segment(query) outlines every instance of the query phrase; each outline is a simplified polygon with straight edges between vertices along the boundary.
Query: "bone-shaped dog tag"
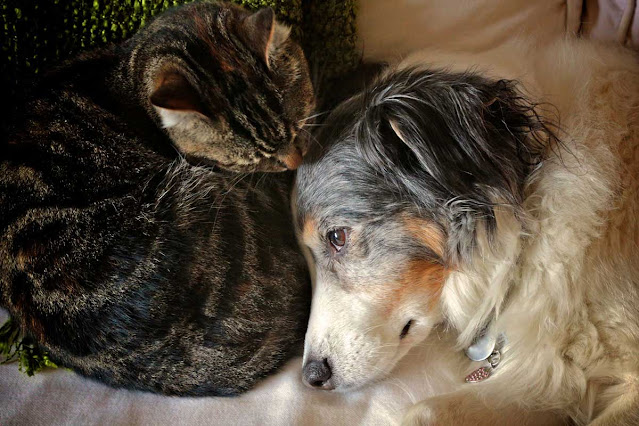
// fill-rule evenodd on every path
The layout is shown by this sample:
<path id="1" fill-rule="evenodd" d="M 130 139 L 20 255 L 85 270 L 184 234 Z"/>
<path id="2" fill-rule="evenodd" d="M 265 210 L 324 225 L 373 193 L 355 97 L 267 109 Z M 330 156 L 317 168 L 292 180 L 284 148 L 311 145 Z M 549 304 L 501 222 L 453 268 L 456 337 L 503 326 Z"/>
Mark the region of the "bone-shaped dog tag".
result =
<path id="1" fill-rule="evenodd" d="M 495 350 L 485 359 L 488 361 L 489 365 L 481 367 L 475 370 L 467 376 L 466 375 L 465 381 L 468 383 L 473 383 L 482 381 L 490 377 L 495 368 L 498 366 L 501 359 L 501 354 L 499 350 Z"/>

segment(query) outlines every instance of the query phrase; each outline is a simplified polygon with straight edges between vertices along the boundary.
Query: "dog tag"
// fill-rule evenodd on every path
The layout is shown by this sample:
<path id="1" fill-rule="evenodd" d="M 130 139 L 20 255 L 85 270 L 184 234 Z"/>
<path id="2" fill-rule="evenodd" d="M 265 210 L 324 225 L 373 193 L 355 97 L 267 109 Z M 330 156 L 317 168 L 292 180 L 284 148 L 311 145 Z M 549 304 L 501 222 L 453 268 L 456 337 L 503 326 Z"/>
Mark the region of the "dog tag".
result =
<path id="1" fill-rule="evenodd" d="M 494 351 L 496 344 L 497 339 L 493 336 L 489 335 L 484 335 L 477 340 L 474 344 L 467 348 L 466 353 L 467 357 L 474 361 L 482 361 L 487 359 Z"/>
<path id="2" fill-rule="evenodd" d="M 465 381 L 468 383 L 473 383 L 483 381 L 491 376 L 493 370 L 491 366 L 483 366 L 470 373 L 467 377 L 466 375 Z"/>
<path id="3" fill-rule="evenodd" d="M 480 382 L 490 377 L 495 368 L 498 366 L 501 360 L 501 353 L 499 350 L 495 350 L 484 360 L 488 361 L 489 365 L 480 367 L 472 372 L 465 378 L 465 382 L 470 383 Z"/>

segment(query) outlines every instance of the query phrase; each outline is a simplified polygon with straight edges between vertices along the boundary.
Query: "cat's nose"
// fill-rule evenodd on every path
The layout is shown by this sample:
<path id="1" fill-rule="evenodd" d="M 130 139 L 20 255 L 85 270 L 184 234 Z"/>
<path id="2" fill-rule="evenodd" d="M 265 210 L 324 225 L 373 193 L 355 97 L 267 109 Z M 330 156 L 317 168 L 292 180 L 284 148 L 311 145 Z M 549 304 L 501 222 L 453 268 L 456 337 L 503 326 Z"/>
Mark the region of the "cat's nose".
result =
<path id="1" fill-rule="evenodd" d="M 303 380 L 306 385 L 312 388 L 327 390 L 335 389 L 331 380 L 332 372 L 328 361 L 325 357 L 323 360 L 310 360 L 303 366 Z"/>
<path id="2" fill-rule="evenodd" d="M 284 163 L 289 170 L 293 170 L 297 169 L 302 162 L 303 157 L 300 149 L 296 147 L 292 147 L 288 153 L 280 157 L 280 161 Z"/>

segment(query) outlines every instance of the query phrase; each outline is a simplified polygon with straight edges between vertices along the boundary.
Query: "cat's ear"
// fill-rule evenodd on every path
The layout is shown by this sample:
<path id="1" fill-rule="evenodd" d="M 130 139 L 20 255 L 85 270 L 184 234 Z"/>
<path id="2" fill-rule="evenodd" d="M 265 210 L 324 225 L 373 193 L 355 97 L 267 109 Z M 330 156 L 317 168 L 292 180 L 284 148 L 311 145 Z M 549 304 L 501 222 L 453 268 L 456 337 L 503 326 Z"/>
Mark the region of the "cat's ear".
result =
<path id="1" fill-rule="evenodd" d="M 170 110 L 186 112 L 191 111 L 203 113 L 203 108 L 201 99 L 197 91 L 183 75 L 175 71 L 162 71 L 156 80 L 156 84 L 153 92 L 150 97 L 150 101 L 154 106 Z"/>
<path id="2" fill-rule="evenodd" d="M 246 17 L 242 22 L 243 35 L 246 41 L 255 54 L 257 54 L 265 63 L 269 68 L 271 64 L 270 59 L 277 50 L 280 45 L 286 41 L 290 33 L 290 28 L 278 23 L 275 19 L 275 14 L 272 8 L 268 7 L 260 10 Z"/>

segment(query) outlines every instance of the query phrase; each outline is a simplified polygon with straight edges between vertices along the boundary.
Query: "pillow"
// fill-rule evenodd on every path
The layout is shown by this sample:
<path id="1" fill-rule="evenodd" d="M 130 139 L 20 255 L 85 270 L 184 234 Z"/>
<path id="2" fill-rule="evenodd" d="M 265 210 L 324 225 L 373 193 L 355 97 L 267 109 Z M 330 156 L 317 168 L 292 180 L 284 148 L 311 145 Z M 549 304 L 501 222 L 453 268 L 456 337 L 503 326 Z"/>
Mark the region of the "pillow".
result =
<path id="1" fill-rule="evenodd" d="M 604 40 L 613 40 L 618 41 L 632 47 L 639 47 L 639 9 L 637 6 L 637 0 L 585 0 L 585 11 L 583 21 L 582 32 L 589 37 Z"/>
<path id="2" fill-rule="evenodd" d="M 361 0 L 357 18 L 359 42 L 365 61 L 389 61 L 405 55 L 412 51 L 429 47 L 438 47 L 475 52 L 492 48 L 519 34 L 527 34 L 538 38 L 540 43 L 554 39 L 567 33 L 578 33 L 583 0 L 396 0 L 391 3 L 386 0 Z"/>

